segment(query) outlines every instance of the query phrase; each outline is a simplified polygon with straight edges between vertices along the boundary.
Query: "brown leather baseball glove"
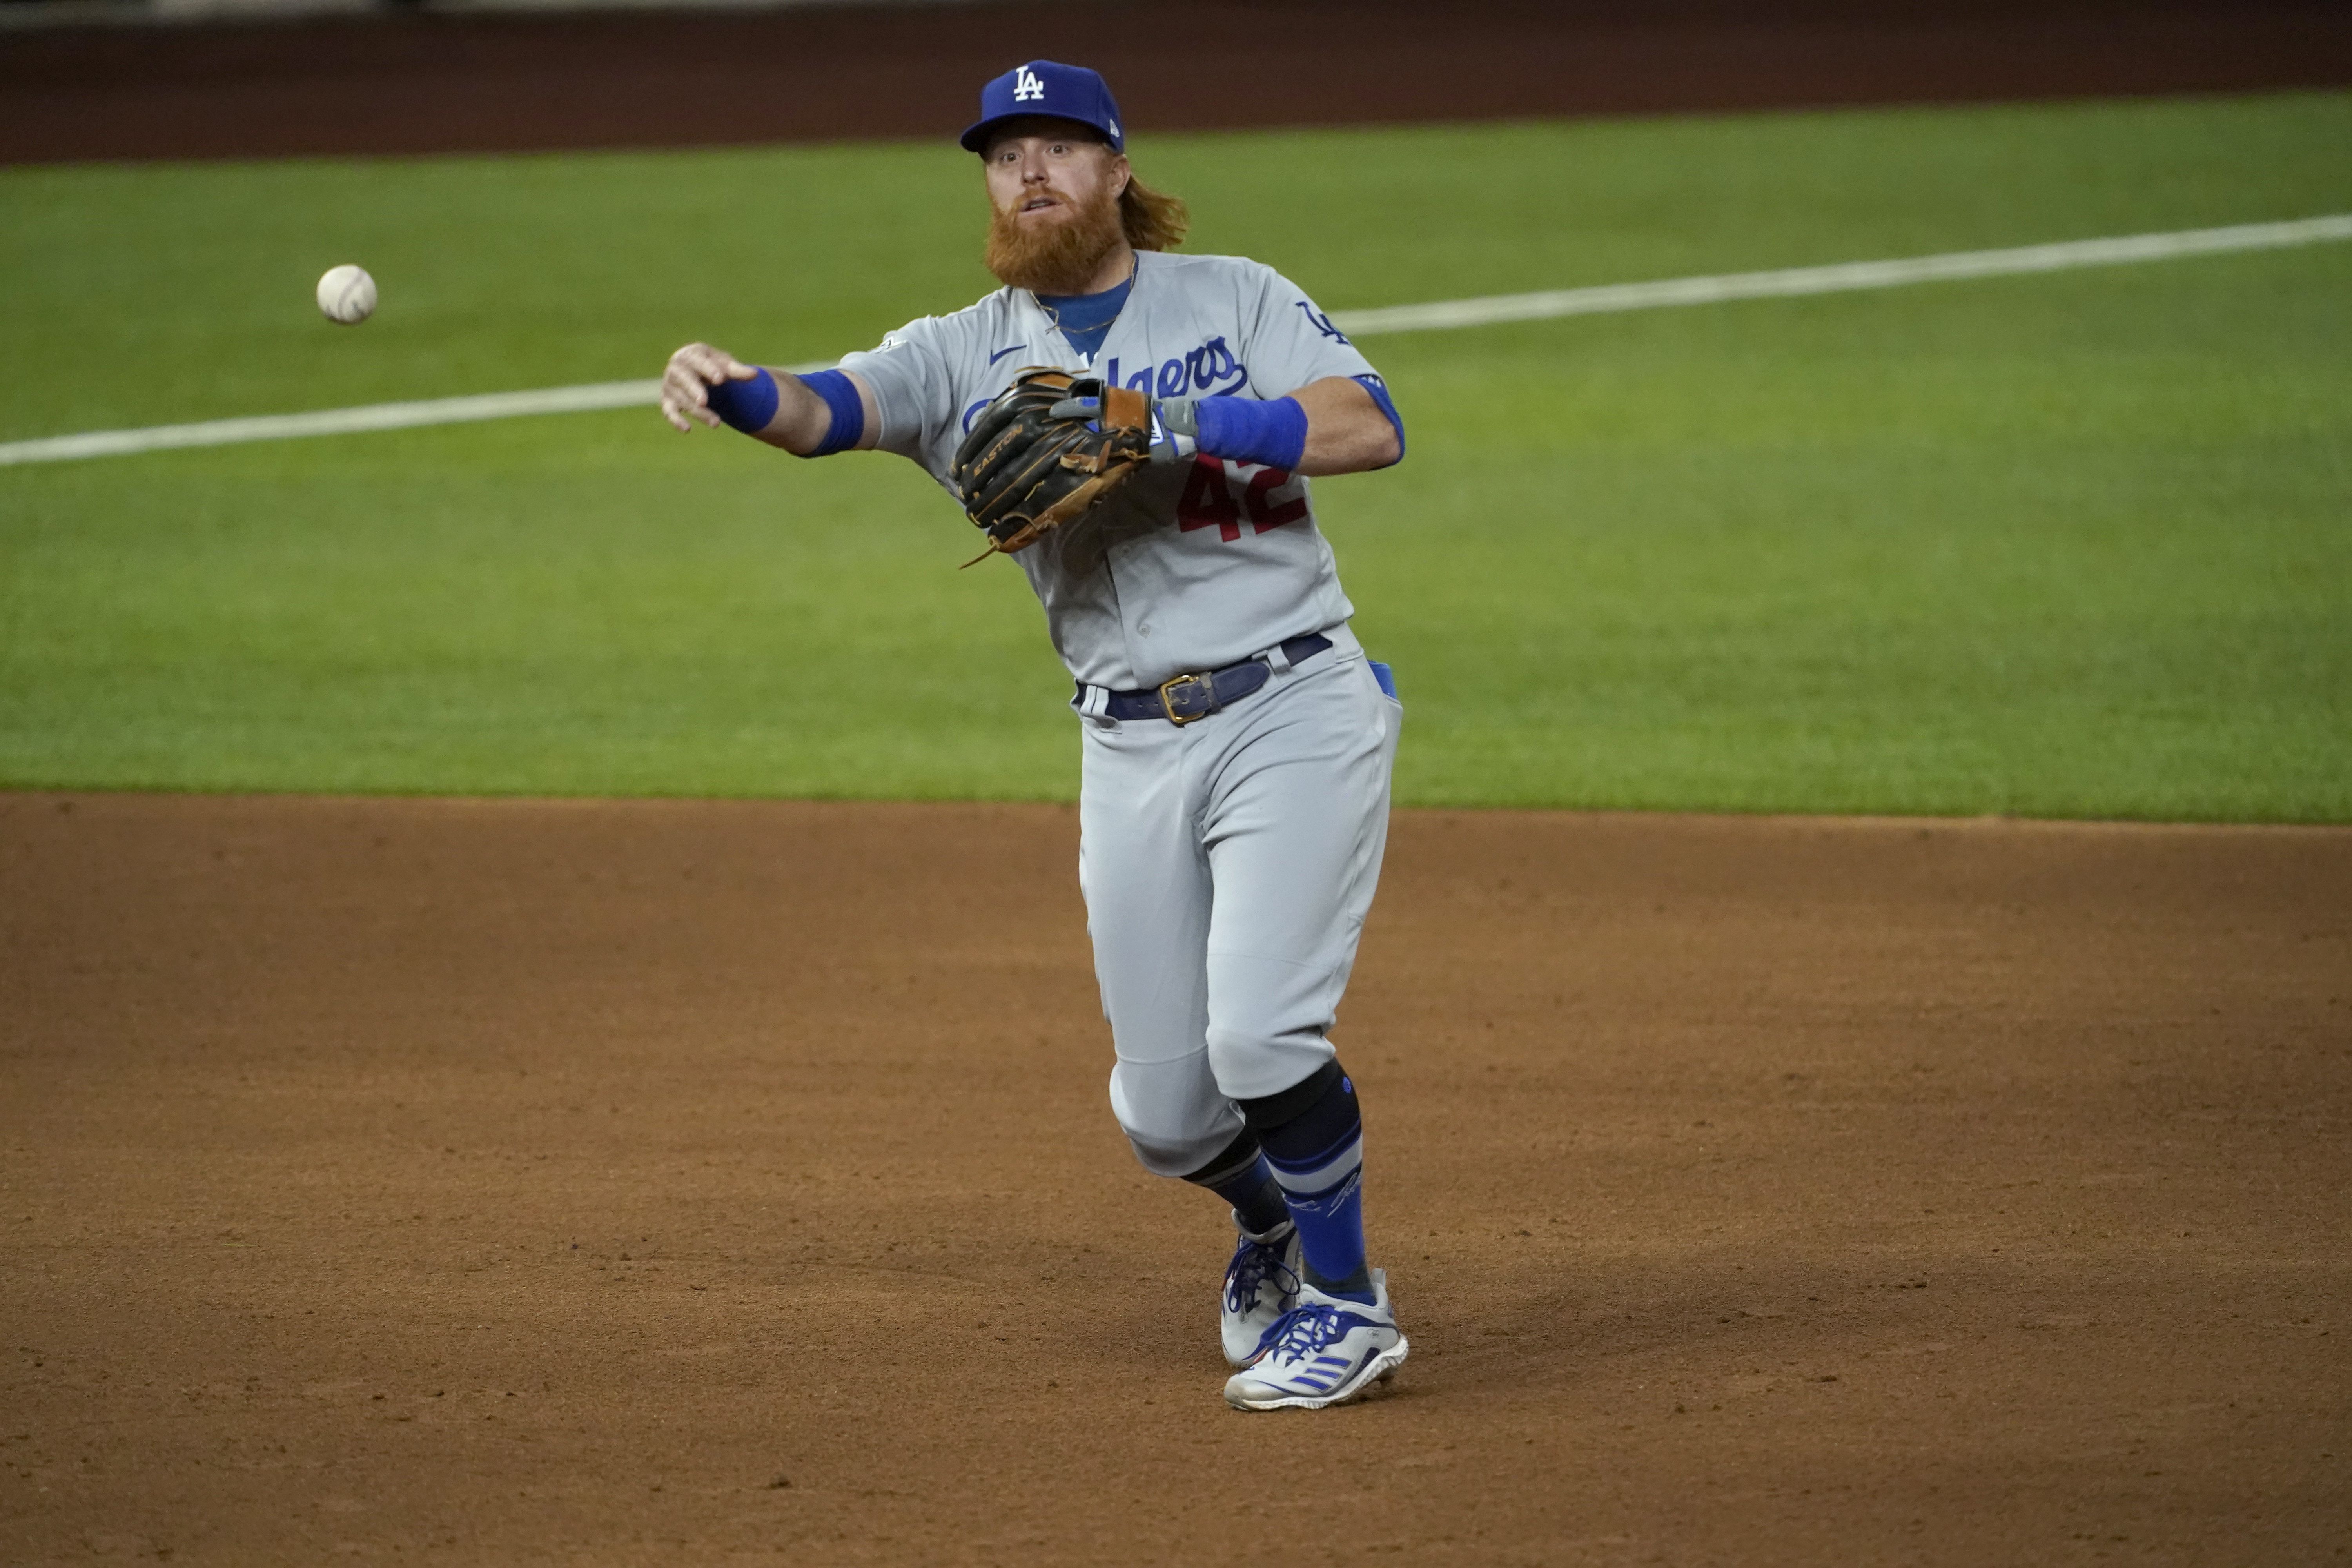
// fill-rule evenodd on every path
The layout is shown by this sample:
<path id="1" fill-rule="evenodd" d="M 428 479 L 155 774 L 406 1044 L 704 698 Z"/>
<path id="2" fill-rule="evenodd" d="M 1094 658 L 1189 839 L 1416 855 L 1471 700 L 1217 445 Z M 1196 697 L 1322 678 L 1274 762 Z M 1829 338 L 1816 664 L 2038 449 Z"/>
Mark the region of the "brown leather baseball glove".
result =
<path id="1" fill-rule="evenodd" d="M 1061 370 L 1032 366 L 1020 372 L 1013 384 L 987 405 L 959 447 L 950 474 L 971 521 L 987 533 L 991 546 L 967 566 L 997 552 L 1017 552 L 1054 528 L 1074 521 L 1101 501 L 1150 457 L 1150 400 L 1140 391 L 1105 386 L 1097 378 L 1077 378 Z"/>

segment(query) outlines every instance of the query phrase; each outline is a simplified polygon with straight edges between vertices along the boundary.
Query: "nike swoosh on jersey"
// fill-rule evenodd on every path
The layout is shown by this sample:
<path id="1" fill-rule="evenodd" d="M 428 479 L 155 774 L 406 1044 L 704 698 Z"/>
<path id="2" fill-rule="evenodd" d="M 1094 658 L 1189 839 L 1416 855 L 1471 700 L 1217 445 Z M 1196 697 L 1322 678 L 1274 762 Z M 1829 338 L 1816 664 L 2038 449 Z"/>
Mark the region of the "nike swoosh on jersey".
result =
<path id="1" fill-rule="evenodd" d="M 992 365 L 1003 357 L 1026 347 L 1025 342 L 1014 344 L 990 354 L 988 363 Z"/>

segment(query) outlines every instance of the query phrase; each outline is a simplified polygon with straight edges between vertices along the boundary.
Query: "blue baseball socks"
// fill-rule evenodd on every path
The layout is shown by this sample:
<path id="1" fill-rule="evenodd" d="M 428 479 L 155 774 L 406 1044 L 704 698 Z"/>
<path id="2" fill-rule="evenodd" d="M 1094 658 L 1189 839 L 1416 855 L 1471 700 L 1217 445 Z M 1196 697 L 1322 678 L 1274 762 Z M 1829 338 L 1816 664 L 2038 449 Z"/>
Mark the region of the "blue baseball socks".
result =
<path id="1" fill-rule="evenodd" d="M 1237 1102 L 1262 1149 L 1301 1240 L 1303 1271 L 1307 1283 L 1325 1294 L 1370 1303 L 1375 1298 L 1366 1261 L 1360 1196 L 1362 1153 L 1362 1121 L 1351 1081 L 1334 1059 L 1292 1089 L 1273 1096 Z"/>
<path id="2" fill-rule="evenodd" d="M 1214 1192 L 1234 1208 L 1237 1223 L 1254 1238 L 1263 1238 L 1288 1220 L 1289 1215 L 1282 1192 L 1254 1133 L 1244 1128 L 1221 1153 L 1199 1170 L 1183 1176 L 1184 1180 Z"/>

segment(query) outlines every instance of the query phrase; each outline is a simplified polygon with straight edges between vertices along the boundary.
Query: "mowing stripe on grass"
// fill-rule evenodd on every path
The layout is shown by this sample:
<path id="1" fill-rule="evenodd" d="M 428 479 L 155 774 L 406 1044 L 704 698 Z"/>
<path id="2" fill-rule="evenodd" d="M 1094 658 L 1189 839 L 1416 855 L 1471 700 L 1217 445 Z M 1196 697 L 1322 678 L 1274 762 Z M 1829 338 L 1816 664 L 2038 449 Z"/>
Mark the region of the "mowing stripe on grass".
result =
<path id="1" fill-rule="evenodd" d="M 1332 322 L 1353 336 L 1436 330 L 1757 299 L 1795 297 L 1889 288 L 1926 282 L 2036 273 L 2352 239 L 2352 213 L 2295 220 L 1887 259 L 1487 297 L 1332 313 Z M 0 466 L 131 454 L 147 451 L 480 421 L 515 416 L 650 405 L 658 399 L 659 380 L 646 379 L 71 435 L 0 444 Z M 787 368 L 797 374 L 827 367 L 825 363 Z"/>

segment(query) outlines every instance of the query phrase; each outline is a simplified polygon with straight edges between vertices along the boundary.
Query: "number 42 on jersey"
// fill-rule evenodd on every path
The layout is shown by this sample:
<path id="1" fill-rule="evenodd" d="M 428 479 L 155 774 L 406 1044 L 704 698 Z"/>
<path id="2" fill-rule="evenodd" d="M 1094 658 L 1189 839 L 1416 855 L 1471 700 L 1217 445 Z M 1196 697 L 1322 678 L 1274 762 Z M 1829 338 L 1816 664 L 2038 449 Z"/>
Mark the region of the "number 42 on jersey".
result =
<path id="1" fill-rule="evenodd" d="M 1238 541 L 1244 524 L 1259 534 L 1303 519 L 1307 515 L 1304 481 L 1286 469 L 1202 456 L 1196 457 L 1179 500 L 1177 515 L 1181 528 L 1186 531 L 1215 526 L 1225 542 Z"/>

